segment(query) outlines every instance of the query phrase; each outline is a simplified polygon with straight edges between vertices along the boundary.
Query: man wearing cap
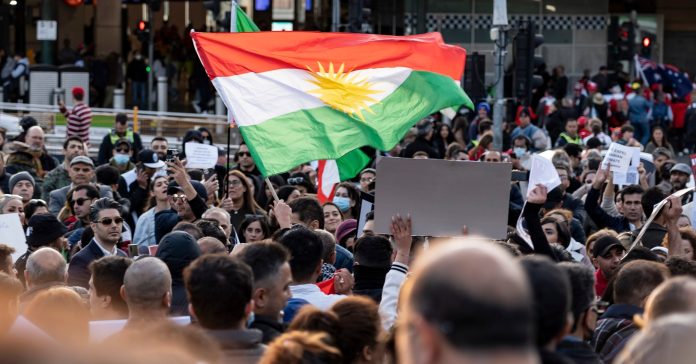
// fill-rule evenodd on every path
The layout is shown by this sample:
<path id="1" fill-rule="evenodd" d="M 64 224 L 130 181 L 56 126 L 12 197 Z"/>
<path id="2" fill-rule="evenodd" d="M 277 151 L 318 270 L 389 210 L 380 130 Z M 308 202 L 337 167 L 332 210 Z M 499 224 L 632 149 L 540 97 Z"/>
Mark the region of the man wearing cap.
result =
<path id="1" fill-rule="evenodd" d="M 122 178 L 119 181 L 118 192 L 122 197 L 131 199 L 131 211 L 142 211 L 145 204 L 147 203 L 149 191 L 149 185 L 151 178 L 157 174 L 166 175 L 166 170 L 163 169 L 165 163 L 154 150 L 149 149 L 145 149 L 138 153 L 135 168 L 121 175 Z"/>
<path id="2" fill-rule="evenodd" d="M 33 197 L 35 190 L 35 181 L 31 174 L 25 171 L 13 174 L 9 181 L 9 189 L 11 194 L 18 195 L 22 197 L 22 202 L 25 204 L 29 202 Z"/>
<path id="3" fill-rule="evenodd" d="M 85 93 L 84 89 L 80 87 L 74 87 L 72 90 L 73 101 L 74 105 L 72 111 L 67 110 L 63 101 L 59 100 L 59 109 L 61 113 L 63 113 L 67 120 L 67 137 L 76 136 L 80 138 L 84 143 L 89 143 L 89 131 L 92 121 L 92 112 L 89 106 L 83 102 Z"/>
<path id="4" fill-rule="evenodd" d="M 47 174 L 44 180 L 41 193 L 41 198 L 46 201 L 49 201 L 51 192 L 66 186 L 70 184 L 71 182 L 69 174 L 70 164 L 73 158 L 79 155 L 85 155 L 85 148 L 84 144 L 80 138 L 76 136 L 72 136 L 67 138 L 63 145 L 64 162 Z"/>
<path id="5" fill-rule="evenodd" d="M 607 287 L 608 282 L 611 280 L 619 269 L 621 260 L 625 254 L 626 250 L 619 240 L 615 237 L 607 235 L 598 239 L 595 243 L 592 254 L 592 262 L 596 269 L 595 276 L 595 292 L 597 296 L 602 296 Z"/>
<path id="6" fill-rule="evenodd" d="M 519 125 L 515 128 L 511 134 L 512 139 L 516 138 L 519 135 L 523 135 L 532 141 L 531 151 L 533 152 L 546 150 L 548 148 L 547 141 L 547 137 L 544 131 L 532 124 L 531 121 L 530 113 L 527 108 L 523 108 L 518 112 Z"/>
<path id="7" fill-rule="evenodd" d="M 416 124 L 417 132 L 417 136 L 414 141 L 406 146 L 402 153 L 404 158 L 412 158 L 416 152 L 421 151 L 427 153 L 429 158 L 440 158 L 439 153 L 436 148 L 432 144 L 432 140 L 434 132 L 433 129 L 433 123 L 428 119 L 424 119 Z"/>
<path id="8" fill-rule="evenodd" d="M 70 261 L 68 273 L 68 284 L 83 287 L 89 290 L 89 281 L 91 274 L 88 267 L 91 262 L 105 256 L 112 256 L 116 255 L 125 257 L 127 255 L 116 246 L 122 238 L 123 219 L 120 212 L 122 206 L 110 198 L 101 198 L 91 205 L 89 214 L 90 226 L 94 232 L 94 236 L 90 243 L 73 256 Z"/>
<path id="9" fill-rule="evenodd" d="M 672 186 L 671 193 L 674 193 L 680 190 L 685 188 L 691 176 L 692 171 L 690 167 L 683 163 L 677 163 L 670 171 L 670 182 Z M 686 193 L 682 198 L 682 204 L 685 204 L 691 202 L 693 198 L 693 193 Z"/>
<path id="10" fill-rule="evenodd" d="M 108 163 L 113 156 L 113 150 L 115 147 L 117 142 L 122 139 L 126 139 L 131 145 L 133 150 L 133 154 L 136 155 L 142 149 L 143 149 L 140 135 L 128 127 L 128 118 L 126 114 L 118 113 L 115 118 L 114 129 L 109 134 L 105 135 L 100 145 L 98 160 L 99 165 Z"/>
<path id="11" fill-rule="evenodd" d="M 88 156 L 78 156 L 73 158 L 70 164 L 69 173 L 71 184 L 54 191 L 49 194 L 49 211 L 51 214 L 58 215 L 58 214 L 65 204 L 68 192 L 77 185 L 94 183 L 93 182 L 95 176 L 94 167 L 94 163 Z M 100 197 L 105 197 L 112 198 L 113 195 L 110 187 L 99 185 Z"/>
<path id="12" fill-rule="evenodd" d="M 133 155 L 133 151 L 132 144 L 126 139 L 122 139 L 117 141 L 112 151 L 112 157 L 109 161 L 109 165 L 114 167 L 122 174 L 135 168 L 135 164 L 131 160 Z"/>
<path id="13" fill-rule="evenodd" d="M 54 216 L 49 214 L 37 214 L 30 218 L 26 232 L 26 242 L 28 246 L 27 251 L 23 255 L 19 257 L 15 263 L 15 268 L 18 273 L 18 278 L 25 284 L 24 272 L 26 268 L 27 260 L 32 253 L 42 247 L 49 247 L 54 249 L 62 254 L 67 252 L 67 240 L 62 236 L 67 232 L 67 228 Z"/>
<path id="14" fill-rule="evenodd" d="M 155 237 L 157 244 L 162 237 L 171 231 L 177 223 L 181 221 L 194 222 L 199 219 L 207 209 L 206 201 L 208 196 L 205 187 L 200 182 L 191 180 L 181 162 L 178 159 L 173 162 L 167 162 L 168 170 L 171 174 L 174 180 L 168 187 L 167 192 L 170 198 L 171 209 L 158 212 L 155 215 Z"/>

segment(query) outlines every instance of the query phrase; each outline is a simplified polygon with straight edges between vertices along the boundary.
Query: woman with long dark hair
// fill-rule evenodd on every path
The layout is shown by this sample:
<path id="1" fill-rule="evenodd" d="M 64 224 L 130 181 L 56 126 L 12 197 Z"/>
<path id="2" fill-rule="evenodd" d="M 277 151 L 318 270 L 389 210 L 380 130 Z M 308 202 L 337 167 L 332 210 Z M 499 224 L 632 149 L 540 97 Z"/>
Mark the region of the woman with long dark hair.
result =
<path id="1" fill-rule="evenodd" d="M 455 141 L 454 134 L 451 129 L 449 125 L 445 124 L 441 124 L 440 126 L 436 128 L 435 133 L 433 137 L 433 143 L 434 147 L 438 150 L 440 156 L 445 156 L 446 150 L 451 143 Z"/>
<path id="2" fill-rule="evenodd" d="M 139 217 L 135 225 L 135 230 L 133 238 L 133 243 L 138 245 L 140 254 L 148 253 L 148 246 L 157 244 L 155 237 L 155 215 L 157 212 L 167 210 L 171 208 L 169 201 L 169 197 L 167 194 L 168 180 L 166 176 L 157 176 L 151 181 L 149 191 L 150 198 L 145 211 Z"/>
<path id="3" fill-rule="evenodd" d="M 238 232 L 242 222 L 247 215 L 266 215 L 265 211 L 257 204 L 253 196 L 252 188 L 246 176 L 242 172 L 235 170 L 231 170 L 228 176 L 228 189 L 225 198 L 223 199 L 221 207 L 230 213 L 232 224 Z"/>
<path id="4" fill-rule="evenodd" d="M 337 185 L 334 195 L 333 202 L 339 209 L 342 214 L 343 212 L 344 221 L 348 219 L 357 219 L 359 215 L 359 208 L 360 194 L 357 188 L 352 184 L 347 182 L 343 182 Z"/>
<path id="5" fill-rule="evenodd" d="M 652 153 L 656 148 L 660 147 L 665 148 L 669 150 L 674 154 L 674 149 L 667 139 L 666 134 L 664 130 L 661 126 L 655 126 L 652 131 L 651 135 L 650 140 L 647 144 L 644 151 L 647 153 Z"/>
<path id="6" fill-rule="evenodd" d="M 252 243 L 261 241 L 270 237 L 270 230 L 266 216 L 251 215 L 246 217 L 240 226 L 239 238 L 241 243 Z"/>

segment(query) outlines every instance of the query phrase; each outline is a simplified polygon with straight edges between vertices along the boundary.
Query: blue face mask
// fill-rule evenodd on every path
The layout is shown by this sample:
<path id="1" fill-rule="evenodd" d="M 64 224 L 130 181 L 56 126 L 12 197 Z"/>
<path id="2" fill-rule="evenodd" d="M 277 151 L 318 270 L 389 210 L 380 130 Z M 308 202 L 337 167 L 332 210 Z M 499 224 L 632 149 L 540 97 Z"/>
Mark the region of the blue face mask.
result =
<path id="1" fill-rule="evenodd" d="M 350 199 L 346 197 L 334 196 L 333 201 L 334 204 L 338 207 L 341 212 L 347 212 L 350 207 Z"/>
<path id="2" fill-rule="evenodd" d="M 256 313 L 252 312 L 251 313 L 247 319 L 247 328 L 251 326 L 255 319 L 255 314 Z"/>
<path id="3" fill-rule="evenodd" d="M 527 151 L 526 150 L 525 148 L 519 147 L 514 147 L 513 150 L 514 154 L 519 158 L 525 155 Z"/>
<path id="4" fill-rule="evenodd" d="M 114 156 L 114 160 L 116 164 L 123 165 L 128 163 L 130 159 L 130 157 L 128 154 L 124 154 L 118 153 Z"/>

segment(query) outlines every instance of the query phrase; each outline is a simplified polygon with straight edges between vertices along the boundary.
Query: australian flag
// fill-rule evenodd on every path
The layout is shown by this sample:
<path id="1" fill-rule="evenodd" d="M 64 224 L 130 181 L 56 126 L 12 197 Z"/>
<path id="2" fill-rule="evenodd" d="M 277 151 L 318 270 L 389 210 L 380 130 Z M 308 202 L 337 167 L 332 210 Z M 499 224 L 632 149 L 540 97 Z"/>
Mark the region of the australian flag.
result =
<path id="1" fill-rule="evenodd" d="M 640 57 L 637 57 L 638 68 L 644 81 L 651 85 L 658 83 L 662 84 L 665 91 L 672 92 L 679 98 L 683 98 L 689 94 L 692 90 L 693 86 L 688 74 L 679 70 L 677 67 L 670 65 L 662 64 L 658 64 L 648 59 Z"/>

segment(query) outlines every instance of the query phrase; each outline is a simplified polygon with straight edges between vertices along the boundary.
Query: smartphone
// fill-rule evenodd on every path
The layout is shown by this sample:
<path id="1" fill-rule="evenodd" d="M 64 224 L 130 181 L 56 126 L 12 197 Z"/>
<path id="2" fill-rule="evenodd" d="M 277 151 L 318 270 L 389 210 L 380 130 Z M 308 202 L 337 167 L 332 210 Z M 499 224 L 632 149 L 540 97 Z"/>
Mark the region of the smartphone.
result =
<path id="1" fill-rule="evenodd" d="M 139 246 L 136 244 L 129 244 L 128 249 L 129 247 L 129 253 L 130 257 L 135 257 L 139 255 L 139 249 L 138 251 Z"/>
<path id="2" fill-rule="evenodd" d="M 168 162 L 173 162 L 175 157 L 178 157 L 179 155 L 179 151 L 176 149 L 168 149 L 166 155 L 166 159 L 164 159 Z"/>

